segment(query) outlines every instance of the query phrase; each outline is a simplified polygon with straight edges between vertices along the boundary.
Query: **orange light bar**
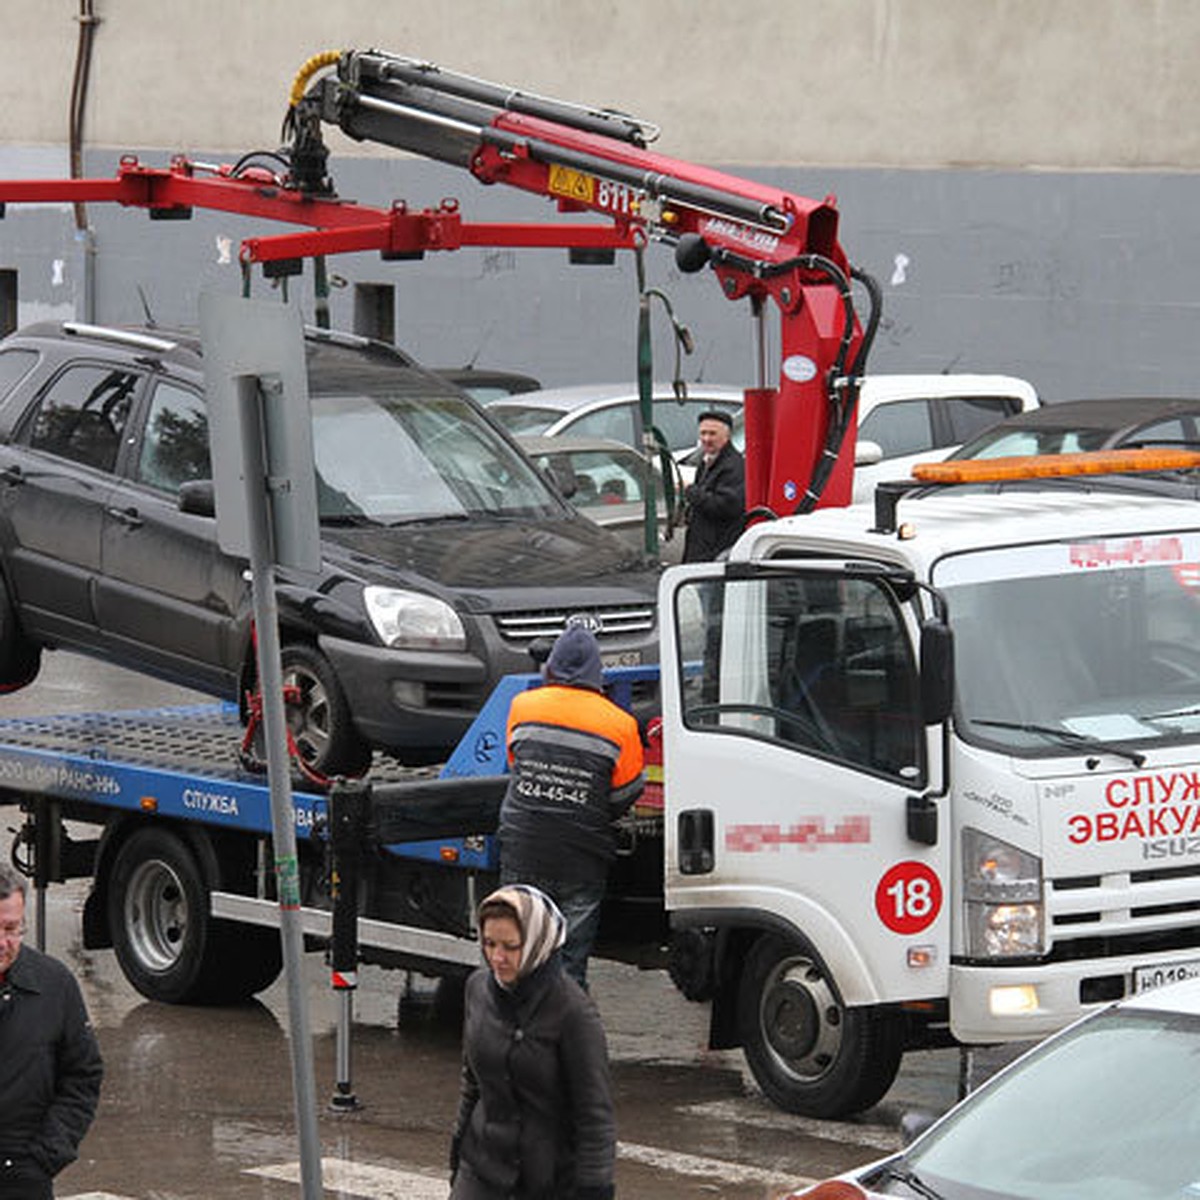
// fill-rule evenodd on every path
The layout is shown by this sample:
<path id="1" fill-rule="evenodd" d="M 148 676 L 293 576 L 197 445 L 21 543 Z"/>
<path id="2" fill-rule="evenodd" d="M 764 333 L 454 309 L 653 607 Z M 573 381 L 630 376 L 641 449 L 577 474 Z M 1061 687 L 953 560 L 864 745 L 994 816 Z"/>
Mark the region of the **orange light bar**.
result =
<path id="1" fill-rule="evenodd" d="M 970 459 L 915 464 L 910 472 L 917 481 L 930 483 L 969 483 L 1117 473 L 1196 469 L 1200 467 L 1200 451 L 1161 449 L 1128 449 L 1035 456 L 1016 456 L 987 459 Z"/>

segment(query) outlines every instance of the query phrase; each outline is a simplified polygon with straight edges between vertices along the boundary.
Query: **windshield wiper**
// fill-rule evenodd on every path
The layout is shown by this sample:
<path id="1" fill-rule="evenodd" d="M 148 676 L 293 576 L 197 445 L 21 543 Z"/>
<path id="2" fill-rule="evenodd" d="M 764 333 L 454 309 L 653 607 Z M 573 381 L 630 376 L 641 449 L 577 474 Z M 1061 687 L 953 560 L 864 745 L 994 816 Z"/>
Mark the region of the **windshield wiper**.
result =
<path id="1" fill-rule="evenodd" d="M 1154 721 L 1165 719 L 1200 715 L 1200 705 L 1191 706 L 1139 716 L 1140 720 Z"/>
<path id="2" fill-rule="evenodd" d="M 928 1200 L 943 1200 L 941 1194 L 927 1183 L 911 1168 L 885 1164 L 875 1173 L 901 1183 L 917 1194 Z"/>
<path id="3" fill-rule="evenodd" d="M 1140 752 L 1112 745 L 1094 736 L 1079 733 L 1065 728 L 1025 722 L 968 718 L 969 724 L 1027 732 L 1043 736 L 1069 748 L 1101 752 L 1126 759 L 1139 768 L 1145 764 L 1146 756 Z"/>
<path id="4" fill-rule="evenodd" d="M 323 526 L 338 527 L 350 527 L 377 526 L 381 524 L 378 520 L 361 513 L 338 513 L 336 514 L 321 514 L 319 518 L 319 524 Z"/>

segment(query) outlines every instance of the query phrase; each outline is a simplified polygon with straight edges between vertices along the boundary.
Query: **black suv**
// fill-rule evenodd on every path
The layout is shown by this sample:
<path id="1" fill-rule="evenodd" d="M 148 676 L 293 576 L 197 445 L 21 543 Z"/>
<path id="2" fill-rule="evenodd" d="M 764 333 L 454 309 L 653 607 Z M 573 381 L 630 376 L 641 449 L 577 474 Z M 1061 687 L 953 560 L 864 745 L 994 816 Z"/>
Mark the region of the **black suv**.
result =
<path id="1" fill-rule="evenodd" d="M 323 561 L 318 578 L 281 569 L 277 586 L 285 683 L 303 702 L 292 719 L 301 751 L 314 768 L 327 774 L 362 770 L 375 747 L 413 765 L 444 759 L 501 675 L 532 669 L 527 646 L 579 614 L 595 630 L 610 663 L 656 661 L 655 573 L 619 540 L 575 513 L 474 401 L 390 346 L 321 330 L 306 337 Z M 42 322 L 0 340 L 0 689 L 33 680 L 43 646 L 86 652 L 194 688 L 243 701 L 254 677 L 250 597 L 244 562 L 222 554 L 216 542 L 200 342 L 191 334 Z"/>

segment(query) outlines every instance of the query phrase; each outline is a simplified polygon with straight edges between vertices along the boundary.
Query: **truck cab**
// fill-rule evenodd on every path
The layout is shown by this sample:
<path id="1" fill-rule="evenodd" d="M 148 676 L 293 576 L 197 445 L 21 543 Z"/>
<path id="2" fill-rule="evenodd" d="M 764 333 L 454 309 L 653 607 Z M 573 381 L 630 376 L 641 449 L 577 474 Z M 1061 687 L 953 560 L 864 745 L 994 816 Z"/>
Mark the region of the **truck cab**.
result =
<path id="1" fill-rule="evenodd" d="M 702 939 L 711 952 L 714 1045 L 742 1045 L 761 1086 L 781 1106 L 827 1116 L 869 1106 L 888 1090 L 905 1047 L 1036 1038 L 1109 1001 L 1200 968 L 1200 804 L 1195 800 L 1200 759 L 1200 522 L 1191 503 L 1074 487 L 1001 493 L 949 488 L 903 499 L 891 523 L 865 504 L 753 525 L 723 563 L 672 568 L 662 580 L 666 905 L 678 938 Z"/>

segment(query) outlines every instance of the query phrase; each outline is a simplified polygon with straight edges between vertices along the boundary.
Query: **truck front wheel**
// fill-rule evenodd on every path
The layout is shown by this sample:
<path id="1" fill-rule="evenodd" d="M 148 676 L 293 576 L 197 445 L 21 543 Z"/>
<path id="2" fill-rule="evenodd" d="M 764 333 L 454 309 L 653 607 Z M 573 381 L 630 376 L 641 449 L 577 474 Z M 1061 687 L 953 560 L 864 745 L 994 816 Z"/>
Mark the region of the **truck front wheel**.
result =
<path id="1" fill-rule="evenodd" d="M 184 840 L 169 829 L 147 828 L 134 832 L 117 852 L 107 890 L 109 926 L 117 959 L 128 981 L 146 998 L 167 1003 L 228 1003 L 244 1000 L 272 982 L 282 966 L 278 933 L 270 930 L 244 927 L 212 919 L 210 911 L 210 892 L 196 858 Z"/>
<path id="2" fill-rule="evenodd" d="M 789 1112 L 830 1119 L 861 1111 L 880 1100 L 894 1081 L 903 1054 L 902 1029 L 896 1018 L 872 1009 L 845 1008 L 816 958 L 798 943 L 771 934 L 758 938 L 747 955 L 738 996 L 738 1022 L 744 1052 L 754 1077 L 770 1100 Z"/>

